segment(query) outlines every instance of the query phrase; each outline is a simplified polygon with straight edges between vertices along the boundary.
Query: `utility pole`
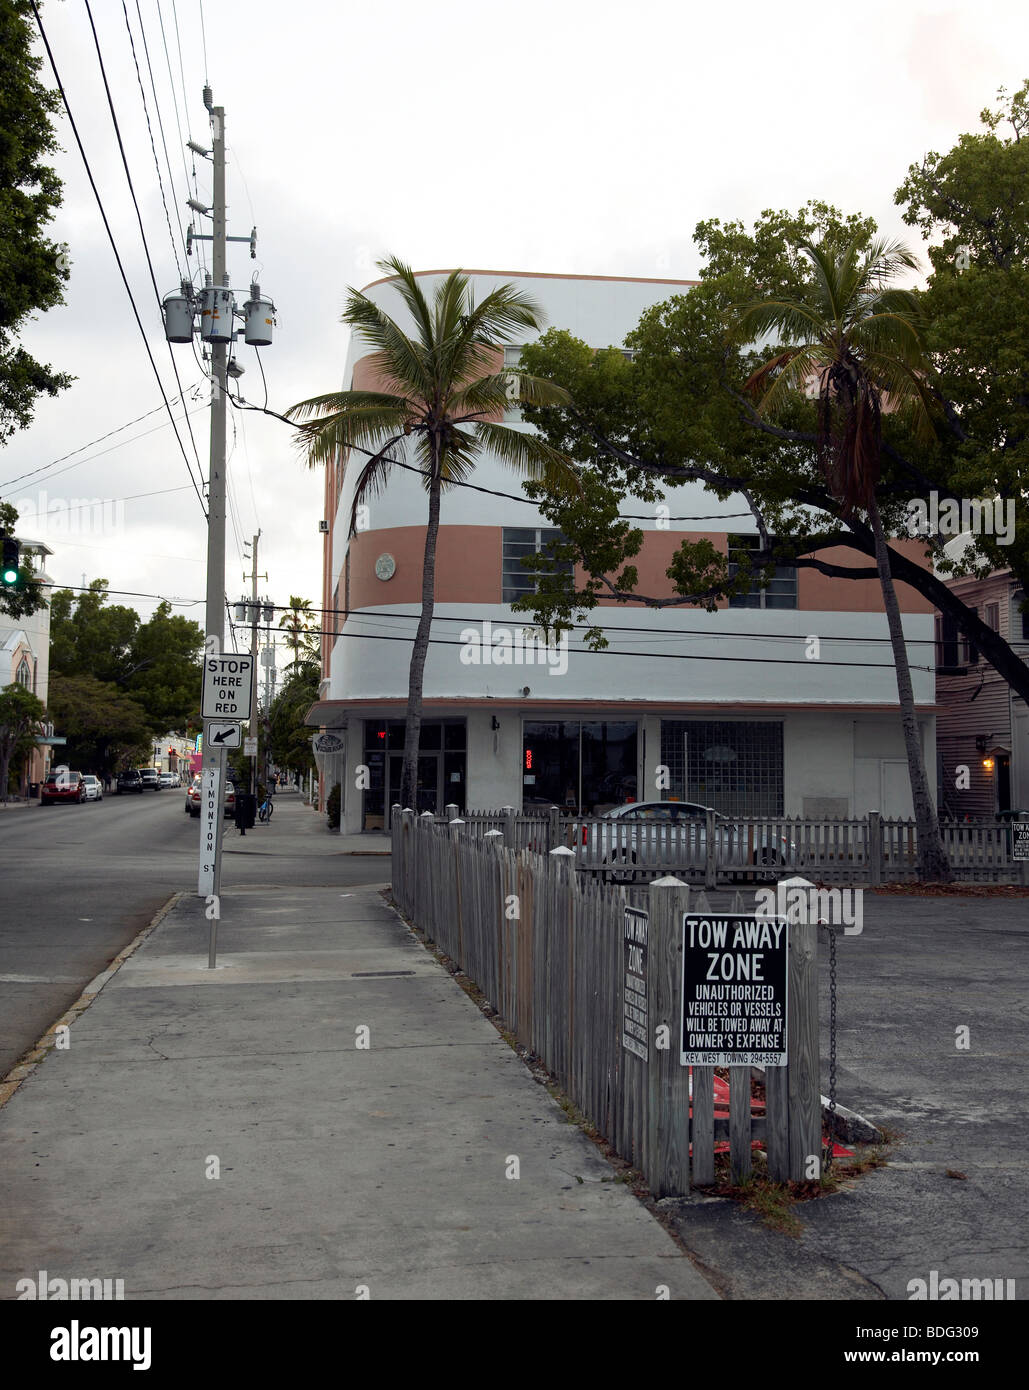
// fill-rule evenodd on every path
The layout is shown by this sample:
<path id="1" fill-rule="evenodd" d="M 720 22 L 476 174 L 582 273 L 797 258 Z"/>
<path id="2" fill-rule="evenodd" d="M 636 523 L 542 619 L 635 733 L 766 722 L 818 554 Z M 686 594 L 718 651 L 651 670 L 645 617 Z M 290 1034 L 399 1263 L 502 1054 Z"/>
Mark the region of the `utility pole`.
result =
<path id="1" fill-rule="evenodd" d="M 254 665 L 254 678 L 252 687 L 251 704 L 249 723 L 249 735 L 253 738 L 258 738 L 258 622 L 260 614 L 258 603 L 257 583 L 259 578 L 267 579 L 267 574 L 260 576 L 258 572 L 258 544 L 262 533 L 260 529 L 253 537 L 251 615 L 251 649 Z M 250 762 L 250 793 L 256 795 L 257 790 L 257 757 L 256 752 Z"/>
<path id="2" fill-rule="evenodd" d="M 208 523 L 204 708 L 214 707 L 223 714 L 217 744 L 212 734 L 213 713 L 204 716 L 200 856 L 197 894 L 207 899 L 210 928 L 209 967 L 215 966 L 216 926 L 220 914 L 221 860 L 226 763 L 225 756 L 226 722 L 240 724 L 241 690 L 238 704 L 232 695 L 247 670 L 255 677 L 253 657 L 224 651 L 225 627 L 226 425 L 228 378 L 239 378 L 244 370 L 235 359 L 236 319 L 245 321 L 244 343 L 255 348 L 269 346 L 273 339 L 275 307 L 253 280 L 248 301 L 238 309 L 227 273 L 227 242 L 249 242 L 251 259 L 256 259 L 256 226 L 248 237 L 228 236 L 226 221 L 225 108 L 214 105 L 211 87 L 205 86 L 202 98 L 211 118 L 212 150 L 188 141 L 193 152 L 212 161 L 212 203 L 209 208 L 194 198 L 187 205 L 200 216 L 212 218 L 211 234 L 199 233 L 191 224 L 186 239 L 187 260 L 196 241 L 212 242 L 212 270 L 198 295 L 192 278 L 181 279 L 178 290 L 166 295 L 162 302 L 166 340 L 171 343 L 193 343 L 198 316 L 200 337 L 210 350 L 212 388 L 207 516 Z"/>
<path id="3" fill-rule="evenodd" d="M 227 342 L 211 340 L 212 385 L 209 471 L 206 617 L 206 655 L 221 655 L 224 650 L 225 614 L 226 436 Z M 214 898 L 217 913 L 220 889 L 226 754 L 223 746 L 212 744 L 209 719 L 204 721 L 203 736 L 201 840 L 198 895 Z M 215 291 L 228 284 L 226 255 L 225 158 L 224 107 L 214 107 L 211 89 L 204 87 L 204 102 L 211 116 L 213 180 L 212 223 L 212 280 Z M 214 967 L 217 917 L 211 916 L 209 966 Z M 213 857 L 211 841 L 210 802 L 214 803 Z M 218 294 L 206 296 L 208 305 L 218 305 Z"/>

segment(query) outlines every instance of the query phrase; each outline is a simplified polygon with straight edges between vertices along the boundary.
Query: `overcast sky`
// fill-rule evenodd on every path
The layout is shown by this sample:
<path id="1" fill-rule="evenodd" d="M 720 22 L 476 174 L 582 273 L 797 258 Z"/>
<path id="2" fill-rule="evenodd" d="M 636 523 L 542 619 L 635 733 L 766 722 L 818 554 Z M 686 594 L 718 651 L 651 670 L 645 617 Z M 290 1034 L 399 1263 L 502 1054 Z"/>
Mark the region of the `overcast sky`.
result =
<path id="1" fill-rule="evenodd" d="M 913 239 L 892 199 L 910 164 L 973 129 L 1000 85 L 1017 90 L 1029 65 L 1029 9 L 1022 0 L 955 5 L 868 0 L 860 6 L 777 6 L 745 0 L 728 4 L 531 0 L 499 7 L 469 0 L 356 4 L 348 0 L 138 0 L 172 166 L 170 189 L 134 0 L 127 1 L 175 235 L 190 221 L 175 102 L 184 137 L 211 144 L 202 90 L 206 76 L 227 116 L 229 234 L 244 235 L 257 223 L 259 281 L 279 309 L 276 342 L 262 354 L 273 409 L 339 386 L 348 340 L 339 318 L 347 289 L 375 279 L 374 261 L 395 253 L 419 270 L 443 267 L 689 278 L 701 269 L 691 233 L 701 218 L 752 219 L 769 207 L 795 209 L 812 197 L 876 217 L 885 232 Z M 62 114 L 57 166 L 66 194 L 50 235 L 67 245 L 72 269 L 66 306 L 41 316 L 23 337 L 31 352 L 78 379 L 61 397 L 41 400 L 33 427 L 14 436 L 0 455 L 0 495 L 22 507 L 21 531 L 54 547 L 50 571 L 61 585 L 103 576 L 116 589 L 201 601 L 205 591 L 206 526 L 164 410 L 33 477 L 19 479 L 162 404 L 69 124 Z M 240 539 L 260 530 L 261 590 L 282 604 L 294 593 L 320 602 L 322 482 L 297 459 L 287 427 L 265 416 L 230 412 L 230 489 L 236 526 L 228 529 L 226 576 L 230 597 L 243 589 Z M 120 158 L 84 0 L 47 0 L 42 20 L 169 397 L 177 390 Z M 90 0 L 161 294 L 179 282 L 121 0 Z M 208 455 L 207 387 L 186 402 L 204 471 Z M 264 395 L 253 351 L 240 346 L 243 396 L 260 404 Z M 243 244 L 229 249 L 233 285 L 244 292 L 256 267 Z M 172 348 L 184 387 L 203 379 L 189 347 Z M 200 198 L 210 202 L 210 165 L 196 160 Z M 103 513 L 62 509 L 95 498 L 113 499 Z M 175 84 L 170 82 L 159 16 L 163 17 Z M 149 614 L 154 600 L 119 598 Z M 175 610 L 204 619 L 201 603 Z"/>

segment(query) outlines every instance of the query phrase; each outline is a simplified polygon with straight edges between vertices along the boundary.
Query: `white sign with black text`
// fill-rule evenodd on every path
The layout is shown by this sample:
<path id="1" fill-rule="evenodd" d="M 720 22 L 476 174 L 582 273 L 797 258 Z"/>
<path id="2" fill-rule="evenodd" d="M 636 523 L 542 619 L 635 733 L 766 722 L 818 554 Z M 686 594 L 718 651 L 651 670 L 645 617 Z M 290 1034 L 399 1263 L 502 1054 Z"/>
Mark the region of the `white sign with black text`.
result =
<path id="1" fill-rule="evenodd" d="M 623 1012 L 622 1047 L 645 1061 L 649 1061 L 649 1042 L 647 988 L 647 961 L 649 917 L 648 911 L 626 907 L 624 911 L 623 940 Z"/>
<path id="2" fill-rule="evenodd" d="M 247 653 L 228 653 L 217 656 L 206 656 L 204 662 L 201 715 L 203 719 L 245 720 L 250 717 L 250 712 L 254 671 L 254 657 Z"/>
<path id="3" fill-rule="evenodd" d="M 219 821 L 222 811 L 221 778 L 218 770 L 204 769 L 201 778 L 201 847 L 198 883 L 198 895 L 205 897 L 215 892 L 216 861 Z"/>

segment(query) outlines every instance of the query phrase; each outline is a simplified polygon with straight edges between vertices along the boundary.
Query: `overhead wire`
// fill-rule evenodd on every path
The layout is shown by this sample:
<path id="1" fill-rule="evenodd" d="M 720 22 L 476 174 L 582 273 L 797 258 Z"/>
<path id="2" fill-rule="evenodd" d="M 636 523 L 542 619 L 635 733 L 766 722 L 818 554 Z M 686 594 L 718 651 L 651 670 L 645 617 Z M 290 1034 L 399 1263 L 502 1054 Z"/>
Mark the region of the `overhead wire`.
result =
<path id="1" fill-rule="evenodd" d="M 46 464 L 10 479 L 0 481 L 0 487 L 6 487 L 55 467 L 75 455 L 86 450 L 158 412 L 165 408 L 162 404 L 89 442 Z M 184 400 L 185 396 L 196 390 L 199 383 L 195 383 L 181 395 L 173 397 L 170 401 L 172 405 Z M 144 437 L 154 431 L 146 431 L 138 436 L 133 436 L 133 439 Z M 133 442 L 131 439 L 122 442 L 126 443 Z M 163 422 L 159 428 L 165 428 Z M 85 462 L 90 460 L 80 460 Z"/>
<path id="2" fill-rule="evenodd" d="M 161 139 L 169 185 L 174 203 L 176 196 L 175 180 L 172 174 L 171 164 L 164 127 L 160 101 L 157 93 L 156 82 L 150 57 L 145 26 L 139 0 L 135 0 L 135 4 L 154 104 Z M 188 263 L 185 238 L 182 233 L 181 221 L 177 220 L 177 224 L 184 257 Z M 186 191 L 187 197 L 189 189 L 187 178 Z"/>
<path id="3" fill-rule="evenodd" d="M 56 66 L 55 59 L 35 0 L 29 0 L 79 151 L 110 242 L 113 253 L 141 335 L 148 358 L 161 392 L 185 464 L 205 516 L 207 512 L 203 496 L 194 479 L 192 468 L 171 409 L 121 258 L 114 235 L 76 124 L 65 89 Z"/>
<path id="4" fill-rule="evenodd" d="M 182 266 L 179 260 L 164 184 L 154 138 L 149 109 L 143 84 L 130 23 L 126 0 L 122 0 L 124 19 L 128 34 L 147 126 L 169 236 L 180 282 L 184 278 Z"/>
<path id="5" fill-rule="evenodd" d="M 109 83 L 98 36 L 89 0 L 84 0 L 85 7 L 93 37 L 113 125 L 131 198 L 136 214 L 143 247 L 158 310 L 163 327 L 163 305 L 140 209 L 135 190 Z M 203 483 L 204 473 L 195 438 L 187 415 L 186 422 L 197 465 L 198 475 Z M 172 344 L 165 339 L 174 374 L 180 393 L 183 389 Z"/>

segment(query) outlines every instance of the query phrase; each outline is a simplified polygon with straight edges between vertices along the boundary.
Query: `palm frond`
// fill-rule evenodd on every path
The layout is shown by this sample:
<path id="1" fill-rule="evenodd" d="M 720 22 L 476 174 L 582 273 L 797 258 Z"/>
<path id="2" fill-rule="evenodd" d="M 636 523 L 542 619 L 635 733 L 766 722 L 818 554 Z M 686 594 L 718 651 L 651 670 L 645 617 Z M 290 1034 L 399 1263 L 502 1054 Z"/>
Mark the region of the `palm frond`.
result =
<path id="1" fill-rule="evenodd" d="M 381 358 L 388 376 L 403 388 L 406 393 L 423 394 L 431 377 L 431 352 L 429 346 L 412 340 L 395 321 L 370 299 L 358 292 L 351 292 L 341 320 L 351 326 L 357 338 L 372 347 Z"/>
<path id="2" fill-rule="evenodd" d="M 429 307 L 417 278 L 410 266 L 395 257 L 390 257 L 377 263 L 379 269 L 389 278 L 396 282 L 396 288 L 417 326 L 422 345 L 427 347 L 433 342 L 433 323 Z"/>
<path id="3" fill-rule="evenodd" d="M 483 422 L 474 426 L 479 444 L 488 448 L 505 464 L 517 470 L 530 479 L 546 480 L 577 494 L 581 489 L 576 471 L 566 456 L 532 433 L 495 423 Z"/>

